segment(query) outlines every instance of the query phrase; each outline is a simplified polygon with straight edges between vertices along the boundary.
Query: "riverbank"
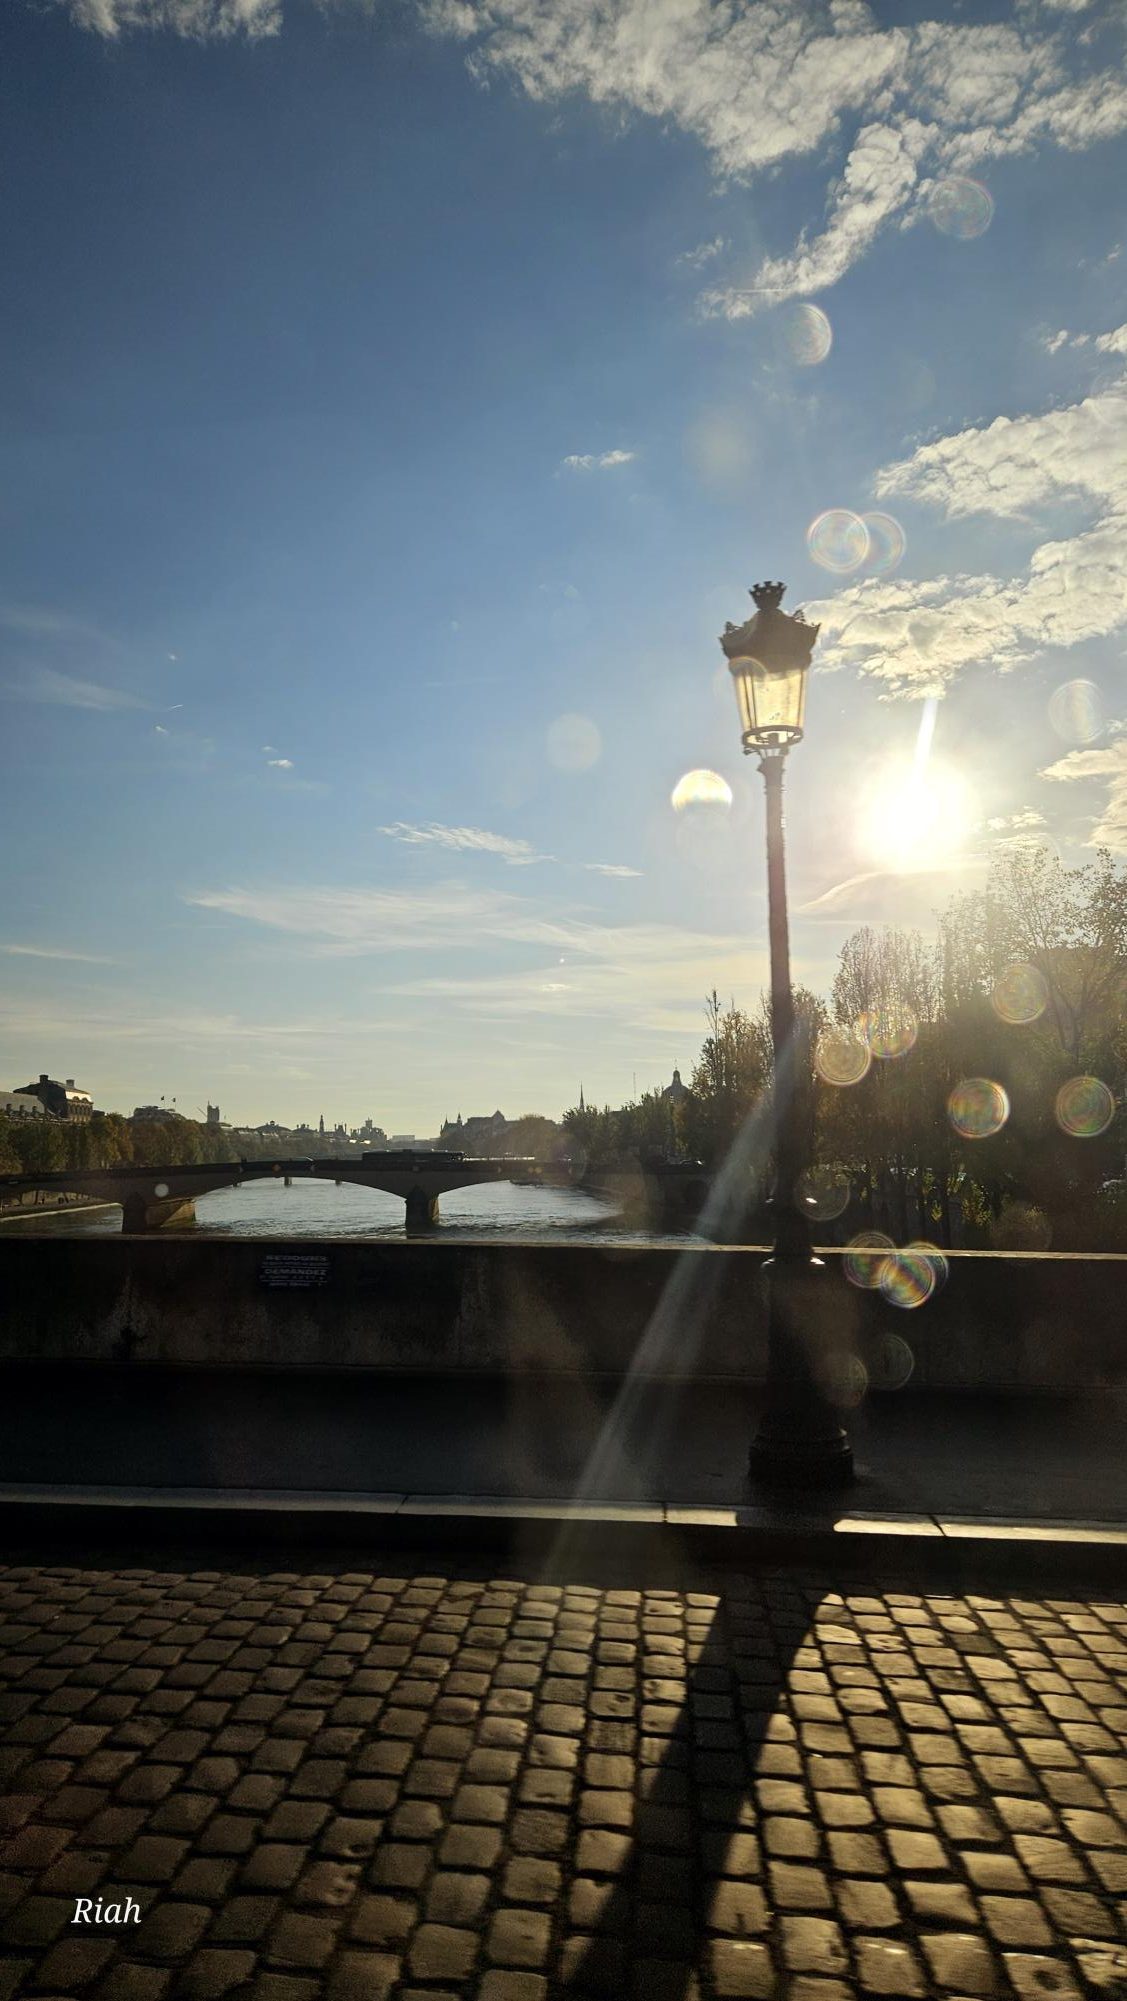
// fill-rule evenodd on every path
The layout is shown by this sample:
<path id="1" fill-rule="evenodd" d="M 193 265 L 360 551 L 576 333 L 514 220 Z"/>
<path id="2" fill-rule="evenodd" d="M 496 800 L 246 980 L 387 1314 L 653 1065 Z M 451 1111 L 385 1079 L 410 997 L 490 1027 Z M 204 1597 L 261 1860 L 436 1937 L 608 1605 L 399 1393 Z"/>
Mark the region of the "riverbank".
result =
<path id="1" fill-rule="evenodd" d="M 52 1197 L 48 1202 L 36 1202 L 34 1192 L 12 1202 L 0 1205 L 0 1225 L 8 1223 L 48 1221 L 60 1217 L 70 1219 L 85 1218 L 112 1213 L 119 1208 L 118 1204 L 99 1201 L 80 1195 Z"/>

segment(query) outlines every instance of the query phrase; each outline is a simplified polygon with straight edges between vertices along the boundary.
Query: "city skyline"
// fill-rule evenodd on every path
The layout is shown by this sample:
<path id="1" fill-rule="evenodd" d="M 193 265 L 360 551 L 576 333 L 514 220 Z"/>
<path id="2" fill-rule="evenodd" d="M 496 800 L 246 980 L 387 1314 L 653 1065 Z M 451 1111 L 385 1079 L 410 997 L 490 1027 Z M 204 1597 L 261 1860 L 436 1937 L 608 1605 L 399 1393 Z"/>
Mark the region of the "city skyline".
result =
<path id="1" fill-rule="evenodd" d="M 423 0 L 392 16 L 272 0 L 16 0 L 6 22 L 0 248 L 18 298 L 3 385 L 5 533 L 0 549 L 0 693 L 13 755 L 0 811 L 14 871 L 1 928 L 0 1068 L 8 1079 L 72 1073 L 106 1104 L 217 1099 L 243 1125 L 273 1117 L 280 1093 L 307 1124 L 358 1089 L 391 1131 L 433 1132 L 461 1106 L 543 1107 L 624 1102 L 630 1077 L 692 1072 L 711 988 L 753 1009 L 768 978 L 761 786 L 740 745 L 718 634 L 769 576 L 821 626 L 804 741 L 787 765 L 793 976 L 826 993 L 842 939 L 865 921 L 921 928 L 1008 843 L 1044 839 L 1074 865 L 1099 841 L 1127 855 L 1122 537 L 1127 520 L 1127 291 L 1119 191 L 1127 174 L 1123 17 L 1109 5 L 965 9 L 952 21 L 880 6 L 726 9 Z"/>

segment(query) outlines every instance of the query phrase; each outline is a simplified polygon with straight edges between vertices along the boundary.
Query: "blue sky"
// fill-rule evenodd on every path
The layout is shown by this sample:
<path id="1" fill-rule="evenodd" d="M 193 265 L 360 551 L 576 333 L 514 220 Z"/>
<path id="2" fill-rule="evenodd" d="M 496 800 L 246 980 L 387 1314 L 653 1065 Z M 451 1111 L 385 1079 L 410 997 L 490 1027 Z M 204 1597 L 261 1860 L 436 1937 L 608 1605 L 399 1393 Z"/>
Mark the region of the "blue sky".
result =
<path id="1" fill-rule="evenodd" d="M 764 6 L 721 10 L 657 0 L 308 5 L 299 0 L 19 0 L 6 12 L 0 86 L 0 255 L 9 293 L 0 399 L 0 687 L 7 737 L 0 1083 L 67 1073 L 113 1109 L 163 1096 L 240 1120 L 363 1118 L 423 1135 L 456 1110 L 562 1111 L 578 1093 L 615 1102 L 693 1062 L 710 987 L 753 1004 L 767 975 L 761 782 L 744 758 L 717 637 L 759 577 L 780 577 L 823 628 L 804 742 L 790 760 L 788 831 L 795 977 L 827 989 L 840 941 L 862 921 L 932 925 L 952 889 L 979 882 L 998 842 L 1047 838 L 1073 863 L 1096 841 L 1127 852 L 1124 547 L 1127 536 L 1127 254 L 1121 249 L 1127 130 L 1122 15 L 1111 7 Z M 904 554 L 882 573 L 877 544 L 846 574 L 814 560 L 807 529 L 828 509 L 895 518 Z M 925 840 L 902 788 L 922 726 L 942 827 Z M 691 768 L 714 769 L 732 786 L 733 806 L 672 811 L 671 788 Z"/>

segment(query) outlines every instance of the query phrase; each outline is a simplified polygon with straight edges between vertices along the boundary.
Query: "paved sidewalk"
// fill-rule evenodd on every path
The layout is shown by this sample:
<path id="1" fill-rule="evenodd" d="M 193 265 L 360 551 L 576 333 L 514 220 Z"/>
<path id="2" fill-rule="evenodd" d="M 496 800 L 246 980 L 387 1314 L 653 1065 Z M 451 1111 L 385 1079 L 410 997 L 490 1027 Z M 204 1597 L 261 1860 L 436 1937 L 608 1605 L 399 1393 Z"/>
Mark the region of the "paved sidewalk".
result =
<path id="1" fill-rule="evenodd" d="M 161 1569 L 29 1564 L 0 1571 L 3 1844 L 0 1850 L 0 1994 L 158 2001 L 166 1996 L 345 2001 L 544 2001 L 571 1994 L 665 2001 L 742 1997 L 837 2001 L 847 1996 L 1127 1996 L 1127 1606 L 1033 1597 L 944 1596 L 801 1573 L 602 1576 L 568 1550 L 566 1528 L 550 1565 L 493 1576 L 464 1560 L 375 1558 L 367 1569 L 230 1569 L 214 1551 Z M 76 1897 L 140 1905 L 141 1923 L 75 1927 Z"/>
<path id="2" fill-rule="evenodd" d="M 571 1494 L 578 1502 L 731 1504 L 748 1499 L 747 1452 L 759 1411 L 756 1393 L 729 1383 L 520 1377 L 503 1379 L 324 1374 L 35 1366 L 9 1372 L 7 1402 L 0 1410 L 0 1458 L 6 1482 L 355 1491 L 554 1498 Z M 864 1509 L 1127 1521 L 1127 1400 L 1103 1393 L 987 1396 L 968 1392 L 914 1392 L 874 1395 L 847 1416 L 859 1473 L 846 1505 Z"/>

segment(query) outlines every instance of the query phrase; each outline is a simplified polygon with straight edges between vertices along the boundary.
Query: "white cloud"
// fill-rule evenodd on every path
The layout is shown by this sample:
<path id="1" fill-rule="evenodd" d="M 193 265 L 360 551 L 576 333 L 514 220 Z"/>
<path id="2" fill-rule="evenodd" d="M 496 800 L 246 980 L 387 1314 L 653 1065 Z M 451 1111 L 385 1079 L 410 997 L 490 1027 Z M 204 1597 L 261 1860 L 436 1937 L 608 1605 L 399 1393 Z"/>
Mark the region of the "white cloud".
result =
<path id="1" fill-rule="evenodd" d="M 112 964 L 112 960 L 102 955 L 97 955 L 61 948 L 51 948 L 11 943 L 13 944 L 0 944 L 0 953 L 9 956 L 43 960 L 77 962 L 87 964 Z"/>
<path id="2" fill-rule="evenodd" d="M 767 299 L 832 285 L 895 218 L 908 224 L 922 217 L 932 176 L 977 170 L 984 162 L 1049 144 L 1076 152 L 1127 129 L 1127 87 L 1117 50 L 1109 48 L 1102 68 L 1092 59 L 1092 37 L 1053 16 L 1077 12 L 1079 0 L 1021 7 L 1014 21 L 979 24 L 944 19 L 884 28 L 864 0 L 761 0 L 754 6 L 709 5 L 706 0 L 417 0 L 419 20 L 430 33 L 469 44 L 468 68 L 482 84 L 504 76 L 538 102 L 553 103 L 580 92 L 596 105 L 672 122 L 702 143 L 720 179 L 749 178 L 833 148 L 840 165 L 829 186 L 825 230 L 713 295 L 707 310 L 723 312 L 725 295 L 739 315 Z M 195 38 L 272 35 L 281 27 L 281 0 L 58 0 L 82 26 L 109 38 L 132 28 L 159 28 Z"/>
<path id="3" fill-rule="evenodd" d="M 1066 498 L 1086 498 L 1127 504 L 1127 379 L 1068 407 L 1016 418 L 1001 416 L 981 429 L 968 429 L 920 447 L 908 460 L 892 464 L 876 475 L 875 492 L 883 500 L 906 496 L 942 507 L 949 518 L 981 513 L 1020 519 L 1039 503 Z"/>
<path id="4" fill-rule="evenodd" d="M 1104 846 L 1121 853 L 1127 853 L 1127 737 L 1118 736 L 1111 743 L 1098 748 L 1073 751 L 1042 771 L 1040 776 L 1051 781 L 1070 782 L 1091 778 L 1103 778 L 1109 781 L 1105 802 L 1100 814 L 1094 821 L 1087 844 L 1091 846 Z"/>
<path id="5" fill-rule="evenodd" d="M 696 270 L 711 262 L 727 248 L 727 239 L 720 234 L 711 240 L 702 243 L 692 250 L 682 253 L 675 261 L 677 265 Z"/>
<path id="6" fill-rule="evenodd" d="M 766 258 L 756 270 L 753 284 L 745 291 L 738 286 L 720 287 L 703 294 L 698 306 L 704 317 L 746 318 L 761 310 L 767 304 L 819 292 L 835 284 L 869 247 L 891 217 L 899 211 L 917 182 L 919 161 L 928 135 L 911 121 L 901 130 L 874 124 L 860 131 L 840 178 L 829 191 L 827 227 L 810 241 L 804 233 L 794 250 L 781 258 Z"/>
<path id="7" fill-rule="evenodd" d="M 946 20 L 883 28 L 863 0 L 767 0 L 749 7 L 710 6 L 699 0 L 481 0 L 422 0 L 422 20 L 432 32 L 474 42 L 468 66 L 482 83 L 501 74 L 545 104 L 580 92 L 595 104 L 672 122 L 701 141 L 721 179 L 748 178 L 832 148 L 840 164 L 828 188 L 825 229 L 708 295 L 704 310 L 741 316 L 771 301 L 834 284 L 891 222 L 914 223 L 925 215 L 927 195 L 936 175 L 974 171 L 990 159 L 1050 144 L 1075 152 L 1127 128 L 1127 88 L 1115 48 L 1100 68 L 1072 29 L 1031 6 L 1013 21 L 979 25 Z"/>
<path id="8" fill-rule="evenodd" d="M 1063 647 L 1111 635 L 1127 626 L 1123 552 L 1127 530 L 1127 383 L 1125 378 L 1071 406 L 1016 418 L 1000 417 L 989 425 L 937 439 L 877 473 L 873 489 L 883 502 L 905 498 L 937 506 L 950 519 L 980 514 L 1020 521 L 1049 506 L 1085 506 L 1095 517 L 1090 526 L 1035 546 L 1024 574 L 1007 578 L 986 575 L 861 581 L 806 609 L 823 627 L 822 667 L 849 665 L 884 683 L 886 697 L 940 695 L 955 677 L 975 665 L 1008 672 L 1048 647 Z M 1104 338 L 1111 353 L 1122 329 Z"/>
<path id="9" fill-rule="evenodd" d="M 585 869 L 610 877 L 623 878 L 640 878 L 644 872 L 626 865 L 618 865 L 595 862 L 584 864 Z"/>
<path id="10" fill-rule="evenodd" d="M 10 696 L 41 703 L 98 711 L 115 711 L 145 708 L 151 706 L 136 696 L 124 691 L 81 679 L 44 667 L 37 667 L 30 670 L 22 683 L 9 685 L 6 691 Z"/>
<path id="11" fill-rule="evenodd" d="M 186 38 L 199 40 L 228 38 L 241 34 L 254 41 L 278 33 L 282 23 L 282 0 L 59 0 L 68 10 L 78 26 L 112 39 L 131 29 L 165 29 Z"/>
<path id="12" fill-rule="evenodd" d="M 608 469 L 633 462 L 636 457 L 636 452 L 616 449 L 599 454 L 571 454 L 562 459 L 560 469 L 564 470 L 585 472 L 596 469 Z"/>
<path id="13" fill-rule="evenodd" d="M 268 760 L 269 768 L 279 769 L 286 771 L 291 771 L 294 767 L 291 760 L 284 758 L 272 758 Z"/>
<path id="14" fill-rule="evenodd" d="M 991 817 L 985 822 L 988 830 L 996 832 L 1023 832 L 1046 826 L 1045 816 L 1035 809 L 1023 809 L 1013 814 Z"/>
<path id="15" fill-rule="evenodd" d="M 673 924 L 602 925 L 568 911 L 546 916 L 541 905 L 506 892 L 472 889 L 458 882 L 403 890 L 316 887 L 232 888 L 187 892 L 185 902 L 301 941 L 304 954 L 351 957 L 423 950 L 468 960 L 499 945 L 532 948 L 536 964 L 476 975 L 471 967 L 390 987 L 381 980 L 381 992 L 435 997 L 470 1012 L 519 1017 L 524 1009 L 590 1013 L 651 1025 L 667 1021 L 670 1008 L 700 1013 L 701 998 L 715 983 L 727 991 L 754 991 L 766 974 L 765 952 L 740 938 L 704 933 Z M 556 969 L 561 956 L 567 963 L 566 981 Z M 544 995 L 545 980 L 558 991 Z M 551 954 L 552 971 L 546 974 L 546 954 Z"/>
<path id="16" fill-rule="evenodd" d="M 379 832 L 397 841 L 410 845 L 429 845 L 456 852 L 480 852 L 498 856 L 510 865 L 523 866 L 550 861 L 552 857 L 538 852 L 524 839 L 504 836 L 480 828 L 447 826 L 436 823 L 421 825 L 398 822 L 379 827 Z"/>

